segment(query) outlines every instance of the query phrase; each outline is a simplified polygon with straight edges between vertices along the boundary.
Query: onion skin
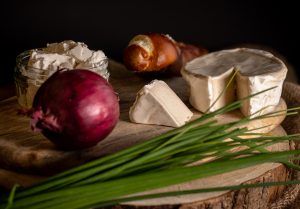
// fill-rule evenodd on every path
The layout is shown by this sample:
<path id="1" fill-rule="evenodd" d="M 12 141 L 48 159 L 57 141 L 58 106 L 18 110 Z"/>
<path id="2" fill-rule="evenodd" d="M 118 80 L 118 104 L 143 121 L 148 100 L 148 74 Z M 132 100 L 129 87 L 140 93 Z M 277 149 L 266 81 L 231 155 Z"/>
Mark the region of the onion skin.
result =
<path id="1" fill-rule="evenodd" d="M 36 131 L 41 131 L 42 134 L 60 148 L 66 150 L 71 150 L 87 148 L 95 145 L 109 134 L 113 129 L 117 123 L 119 118 L 119 106 L 118 99 L 110 84 L 103 78 L 99 75 L 91 71 L 78 69 L 74 70 L 63 69 L 56 72 L 42 84 L 34 98 L 31 117 L 31 128 Z"/>

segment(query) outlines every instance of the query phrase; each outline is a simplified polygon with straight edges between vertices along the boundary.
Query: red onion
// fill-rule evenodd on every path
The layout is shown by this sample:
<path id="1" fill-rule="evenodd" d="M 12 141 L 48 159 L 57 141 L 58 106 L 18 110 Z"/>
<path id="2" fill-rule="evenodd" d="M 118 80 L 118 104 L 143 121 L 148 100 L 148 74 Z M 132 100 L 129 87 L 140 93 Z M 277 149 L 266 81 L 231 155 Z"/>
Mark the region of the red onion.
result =
<path id="1" fill-rule="evenodd" d="M 106 80 L 96 73 L 86 70 L 72 70 L 64 69 L 56 72 L 42 84 L 34 98 L 33 105 L 31 111 L 31 126 L 33 130 L 40 131 L 43 135 L 54 143 L 59 147 L 66 150 L 79 149 L 90 147 L 96 144 L 107 136 L 113 129 L 118 121 L 119 115 L 119 106 L 118 99 L 110 84 Z"/>

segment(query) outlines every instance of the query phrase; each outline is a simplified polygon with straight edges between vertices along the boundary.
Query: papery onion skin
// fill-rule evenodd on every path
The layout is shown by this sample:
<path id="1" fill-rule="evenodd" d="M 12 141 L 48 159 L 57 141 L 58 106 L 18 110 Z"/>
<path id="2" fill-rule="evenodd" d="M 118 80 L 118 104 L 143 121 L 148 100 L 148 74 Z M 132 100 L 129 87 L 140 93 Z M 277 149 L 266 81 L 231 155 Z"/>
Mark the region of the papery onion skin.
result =
<path id="1" fill-rule="evenodd" d="M 113 129 L 117 123 L 119 118 L 119 107 L 118 98 L 111 85 L 101 76 L 91 71 L 78 69 L 74 70 L 63 69 L 56 72 L 42 84 L 34 98 L 31 117 L 31 129 L 40 131 L 47 138 L 62 149 L 71 150 L 87 148 L 95 145 L 106 137 Z"/>

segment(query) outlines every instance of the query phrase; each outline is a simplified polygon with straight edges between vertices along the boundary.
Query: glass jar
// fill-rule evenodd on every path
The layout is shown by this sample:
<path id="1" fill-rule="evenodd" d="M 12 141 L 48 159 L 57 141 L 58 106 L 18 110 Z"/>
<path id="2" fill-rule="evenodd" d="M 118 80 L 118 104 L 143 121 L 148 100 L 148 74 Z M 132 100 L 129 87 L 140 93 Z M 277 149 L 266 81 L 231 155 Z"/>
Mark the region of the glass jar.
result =
<path id="1" fill-rule="evenodd" d="M 17 56 L 16 60 L 16 64 L 14 72 L 14 77 L 16 88 L 16 92 L 17 98 L 19 105 L 23 108 L 31 108 L 33 101 L 35 95 L 38 89 L 42 84 L 44 82 L 54 73 L 53 71 L 40 69 L 28 66 L 28 63 L 32 50 L 28 50 L 23 52 Z M 90 70 L 102 76 L 107 80 L 109 79 L 109 73 L 107 69 L 108 63 L 108 59 L 104 59 L 97 63 L 93 63 L 85 66 L 86 67 L 80 69 Z"/>

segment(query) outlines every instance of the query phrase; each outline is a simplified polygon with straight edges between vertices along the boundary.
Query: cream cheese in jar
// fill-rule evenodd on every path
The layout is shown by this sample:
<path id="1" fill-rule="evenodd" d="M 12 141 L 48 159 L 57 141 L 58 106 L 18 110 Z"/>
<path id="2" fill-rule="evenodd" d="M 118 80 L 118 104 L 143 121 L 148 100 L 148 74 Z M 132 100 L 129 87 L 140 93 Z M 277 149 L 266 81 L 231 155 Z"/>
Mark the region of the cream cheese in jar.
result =
<path id="1" fill-rule="evenodd" d="M 16 65 L 14 73 L 18 102 L 22 108 L 31 108 L 34 96 L 41 84 L 59 69 L 65 68 L 72 69 L 87 69 L 99 74 L 107 80 L 109 79 L 109 73 L 107 69 L 108 65 L 108 60 L 103 51 L 99 50 L 96 51 L 88 49 L 87 45 L 81 42 L 76 42 L 70 40 L 57 43 L 48 44 L 46 48 L 35 49 L 26 51 L 17 56 L 16 61 Z"/>

